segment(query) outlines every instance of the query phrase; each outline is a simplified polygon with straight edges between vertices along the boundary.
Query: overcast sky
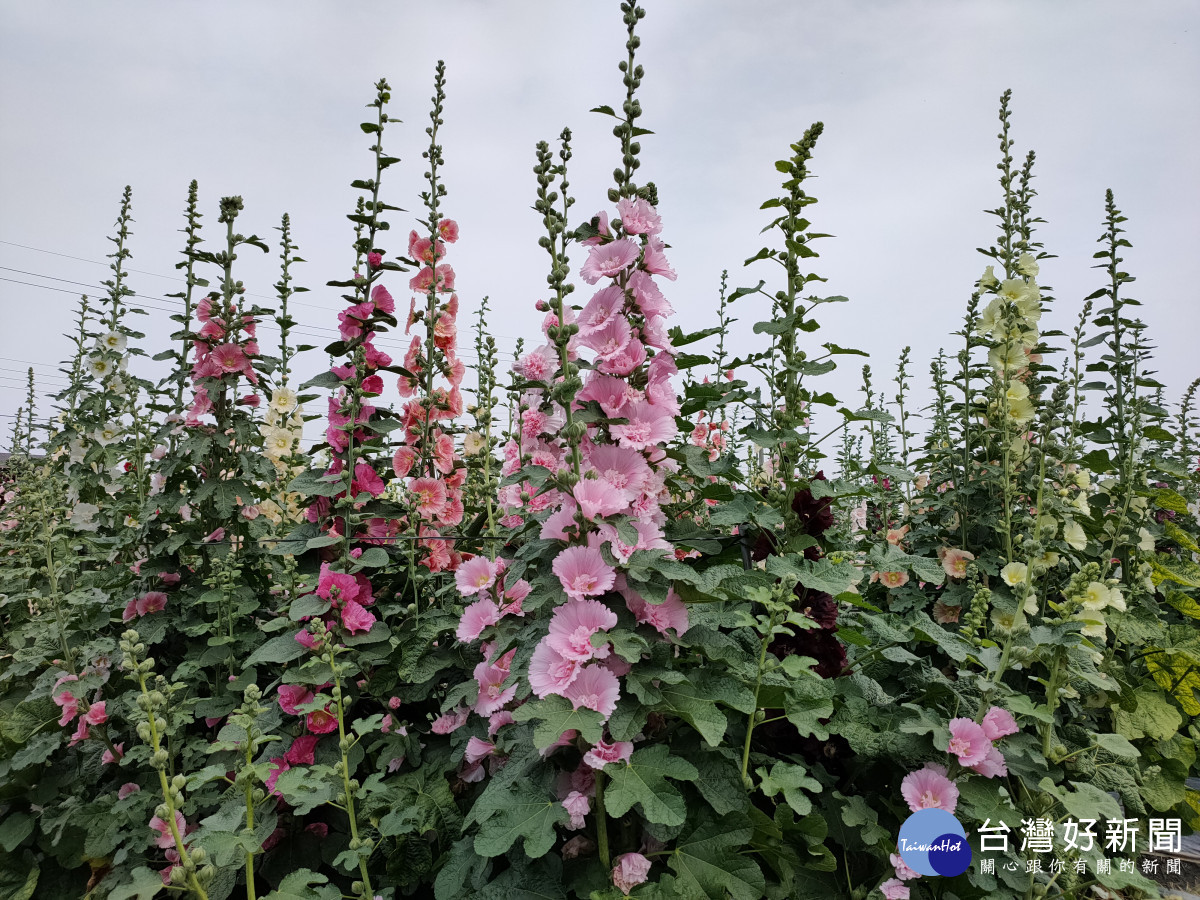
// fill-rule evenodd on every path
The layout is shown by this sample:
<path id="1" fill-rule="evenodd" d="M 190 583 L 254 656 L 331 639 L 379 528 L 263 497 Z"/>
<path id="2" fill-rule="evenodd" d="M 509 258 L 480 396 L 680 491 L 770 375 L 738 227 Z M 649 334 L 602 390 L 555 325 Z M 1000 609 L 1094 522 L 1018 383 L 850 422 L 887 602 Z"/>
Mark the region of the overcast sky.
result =
<path id="1" fill-rule="evenodd" d="M 616 0 L 442 0 L 438 4 L 116 0 L 106 3 L 1 1 L 0 12 L 0 443 L 5 444 L 30 362 L 46 392 L 56 391 L 77 295 L 107 277 L 102 265 L 124 185 L 133 185 L 132 288 L 158 308 L 174 290 L 188 182 L 198 178 L 208 248 L 217 249 L 217 202 L 234 193 L 246 200 L 238 227 L 277 246 L 269 257 L 247 247 L 236 272 L 262 304 L 274 294 L 279 216 L 288 211 L 305 264 L 295 267 L 296 283 L 313 288 L 293 310 L 317 345 L 335 329 L 339 292 L 324 282 L 347 276 L 353 260 L 350 180 L 371 177 L 370 140 L 357 129 L 382 75 L 393 87 L 385 149 L 405 161 L 386 172 L 382 199 L 414 212 L 392 214 L 390 253 L 401 253 L 416 216 L 435 62 L 446 60 L 448 83 L 443 132 L 447 214 L 460 221 L 462 238 L 450 251 L 467 322 L 482 295 L 491 297 L 493 332 L 506 352 L 519 334 L 535 339 L 546 270 L 534 202 L 534 145 L 569 126 L 575 135 L 570 177 L 579 221 L 601 210 L 619 155 L 610 120 L 587 111 L 600 103 L 620 107 L 624 31 Z M 812 227 L 837 236 L 820 242 L 813 268 L 852 303 L 825 309 L 815 339 L 869 350 L 877 383 L 890 381 L 901 347 L 912 345 L 916 382 L 927 385 L 929 361 L 951 338 L 985 260 L 974 249 L 995 241 L 994 219 L 981 211 L 1001 204 L 996 168 L 999 95 L 1010 87 L 1016 159 L 1036 150 L 1038 236 L 1058 259 L 1044 261 L 1040 280 L 1058 299 L 1043 328 L 1071 329 L 1085 296 L 1103 284 L 1103 273 L 1089 268 L 1102 225 L 1104 190 L 1113 188 L 1133 247 L 1126 260 L 1172 404 L 1199 371 L 1200 308 L 1193 274 L 1200 238 L 1200 42 L 1200 6 L 1189 0 L 1136 4 L 1111 0 L 942 1 L 648 0 L 639 59 L 644 68 L 642 178 L 657 182 L 671 260 L 680 277 L 667 292 L 685 330 L 715 324 L 718 277 L 728 267 L 732 287 L 775 276 L 769 264 L 741 267 L 762 246 L 760 202 L 779 191 L 774 164 L 815 120 L 826 123 L 811 164 Z M 822 385 L 857 406 L 860 360 L 852 359 Z M 152 355 L 167 346 L 168 312 L 151 308 L 142 345 Z M 751 325 L 766 309 L 737 309 L 733 349 L 752 347 Z M 326 362 L 318 350 L 299 369 L 311 375 Z M 408 294 L 399 278 L 389 285 L 402 301 Z"/>

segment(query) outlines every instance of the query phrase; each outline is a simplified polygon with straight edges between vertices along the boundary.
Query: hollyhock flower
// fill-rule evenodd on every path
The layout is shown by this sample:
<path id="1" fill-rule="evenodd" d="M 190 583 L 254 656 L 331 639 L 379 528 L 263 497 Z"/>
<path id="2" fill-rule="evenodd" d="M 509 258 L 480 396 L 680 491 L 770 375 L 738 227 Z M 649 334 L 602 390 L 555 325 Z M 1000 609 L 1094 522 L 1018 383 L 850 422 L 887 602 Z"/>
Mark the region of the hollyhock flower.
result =
<path id="1" fill-rule="evenodd" d="M 647 357 L 645 347 L 642 341 L 636 338 L 631 338 L 617 353 L 597 357 L 598 371 L 604 374 L 620 376 L 629 376 L 644 363 Z"/>
<path id="2" fill-rule="evenodd" d="M 595 710 L 607 718 L 615 709 L 620 695 L 618 678 L 607 668 L 598 664 L 592 664 L 581 668 L 563 694 L 572 704 L 575 709 L 582 707 Z"/>
<path id="3" fill-rule="evenodd" d="M 295 738 L 285 754 L 286 761 L 293 765 L 312 765 L 315 760 L 315 748 L 321 738 L 319 734 L 306 734 Z"/>
<path id="4" fill-rule="evenodd" d="M 644 450 L 673 438 L 677 432 L 677 427 L 674 417 L 647 403 L 635 403 L 633 409 L 626 412 L 628 423 L 610 426 L 609 432 L 619 443 L 621 447 L 636 450 Z"/>
<path id="5" fill-rule="evenodd" d="M 431 726 L 431 731 L 436 734 L 444 735 L 449 734 L 461 727 L 466 721 L 470 711 L 465 707 L 461 707 L 450 713 L 442 714 L 434 720 Z"/>
<path id="6" fill-rule="evenodd" d="M 472 736 L 468 741 L 464 753 L 464 758 L 468 764 L 473 765 L 490 755 L 495 751 L 495 747 L 494 743 Z"/>
<path id="7" fill-rule="evenodd" d="M 547 639 L 543 638 L 536 647 L 530 660 L 529 681 L 533 693 L 540 698 L 553 694 L 563 694 L 577 678 L 581 670 L 581 665 L 578 661 L 566 659 L 550 646 Z"/>
<path id="8" fill-rule="evenodd" d="M 639 623 L 652 625 L 666 638 L 668 630 L 674 630 L 677 636 L 681 636 L 688 630 L 689 622 L 686 606 L 671 587 L 668 591 L 666 600 L 659 604 L 652 604 L 631 590 L 625 592 L 626 604 Z"/>
<path id="9" fill-rule="evenodd" d="M 902 881 L 906 881 L 921 878 L 920 874 L 909 867 L 898 854 L 889 854 L 889 860 L 894 868 L 896 877 Z"/>
<path id="10" fill-rule="evenodd" d="M 338 718 L 327 708 L 323 709 L 317 710 L 308 714 L 306 720 L 306 726 L 309 731 L 315 734 L 324 734 L 337 730 L 338 726 Z"/>
<path id="11" fill-rule="evenodd" d="M 602 770 L 606 764 L 621 762 L 629 762 L 633 749 L 633 743 L 617 741 L 611 743 L 601 740 L 583 755 L 583 762 L 592 768 L 598 770 Z"/>
<path id="12" fill-rule="evenodd" d="M 616 626 L 618 616 L 600 601 L 588 599 L 584 600 L 572 600 L 557 608 L 552 616 L 546 641 L 563 659 L 583 662 L 593 658 L 607 658 L 609 651 L 607 643 L 599 648 L 593 646 L 590 637 L 600 631 L 606 631 Z"/>
<path id="13" fill-rule="evenodd" d="M 1028 576 L 1028 568 L 1026 564 L 1017 562 L 1010 562 L 1003 567 L 1000 572 L 1001 577 L 1008 586 L 1015 586 L 1026 581 Z"/>
<path id="14" fill-rule="evenodd" d="M 375 616 L 364 608 L 360 603 L 348 600 L 341 607 L 339 612 L 342 625 L 352 634 L 369 632 L 376 621 Z"/>
<path id="15" fill-rule="evenodd" d="M 622 417 L 622 410 L 638 392 L 632 391 L 627 383 L 616 377 L 599 374 L 593 371 L 584 387 L 576 396 L 577 401 L 582 403 L 594 400 L 598 403 L 605 414 L 611 417 Z"/>
<path id="16" fill-rule="evenodd" d="M 106 706 L 106 701 L 99 701 L 91 704 L 81 718 L 81 722 L 83 722 L 90 726 L 103 724 L 107 721 Z"/>
<path id="17" fill-rule="evenodd" d="M 606 360 L 614 358 L 628 347 L 632 339 L 632 331 L 629 321 L 623 316 L 613 316 L 601 327 L 591 330 L 580 338 L 582 344 L 596 353 L 598 359 Z"/>
<path id="18" fill-rule="evenodd" d="M 614 486 L 608 480 L 584 478 L 575 485 L 572 493 L 586 519 L 593 520 L 625 511 L 633 498 L 631 494 Z"/>
<path id="19" fill-rule="evenodd" d="M 530 381 L 545 381 L 555 373 L 555 349 L 549 345 L 545 345 L 526 354 L 514 364 L 513 369 L 524 378 Z"/>
<path id="20" fill-rule="evenodd" d="M 928 808 L 939 808 L 951 813 L 955 810 L 959 794 L 958 788 L 945 776 L 945 768 L 928 766 L 910 773 L 902 779 L 901 794 L 913 812 Z"/>
<path id="21" fill-rule="evenodd" d="M 355 576 L 345 573 L 331 571 L 329 563 L 322 563 L 316 592 L 318 596 L 335 603 L 357 600 L 360 588 Z"/>
<path id="22" fill-rule="evenodd" d="M 494 563 L 482 556 L 476 556 L 460 565 L 455 574 L 455 583 L 461 595 L 469 596 L 491 587 L 495 583 L 496 569 Z"/>
<path id="23" fill-rule="evenodd" d="M 516 696 L 516 684 L 505 689 L 503 685 L 510 675 L 509 665 L 489 665 L 486 661 L 478 664 L 474 671 L 474 676 L 479 685 L 479 689 L 474 709 L 477 714 L 484 716 L 490 716 L 498 711 Z"/>
<path id="24" fill-rule="evenodd" d="M 279 686 L 278 691 L 279 704 L 282 711 L 290 715 L 301 715 L 296 707 L 312 702 L 315 695 L 309 687 L 297 684 L 284 684 Z"/>
<path id="25" fill-rule="evenodd" d="M 890 589 L 898 588 L 906 584 L 910 580 L 907 572 L 902 571 L 879 572 L 877 573 L 880 582 Z"/>
<path id="26" fill-rule="evenodd" d="M 152 591 L 143 595 L 136 600 L 136 607 L 137 615 L 141 616 L 162 611 L 165 607 L 167 603 L 167 596 L 164 592 Z"/>
<path id="27" fill-rule="evenodd" d="M 451 219 L 441 219 L 438 224 L 438 232 L 440 237 L 448 243 L 455 243 L 459 237 L 459 227 L 456 221 Z"/>
<path id="28" fill-rule="evenodd" d="M 201 540 L 205 543 L 215 542 L 219 542 L 223 540 L 225 536 L 225 530 L 223 527 L 219 527 Z"/>
<path id="29" fill-rule="evenodd" d="M 78 700 L 68 690 L 64 690 L 53 696 L 53 701 L 62 709 L 62 715 L 58 723 L 61 726 L 66 726 L 73 720 L 78 713 Z"/>
<path id="30" fill-rule="evenodd" d="M 641 270 L 636 270 L 629 275 L 628 288 L 633 294 L 635 300 L 645 317 L 667 317 L 673 314 L 674 310 L 661 291 L 651 275 Z M 655 377 L 652 371 L 651 378 Z"/>
<path id="31" fill-rule="evenodd" d="M 597 548 L 574 546 L 565 549 L 555 557 L 551 569 L 559 579 L 564 590 L 571 599 L 582 599 L 588 596 L 602 594 L 612 588 L 615 578 L 615 570 L 605 562 Z"/>
<path id="32" fill-rule="evenodd" d="M 947 575 L 954 578 L 964 578 L 967 574 L 968 563 L 975 558 L 973 554 L 964 550 L 953 548 L 938 551 L 943 568 Z"/>
<path id="33" fill-rule="evenodd" d="M 1020 729 L 1011 713 L 1000 707 L 992 706 L 982 720 L 981 727 L 988 740 L 995 741 L 1009 735 L 1017 733 Z"/>
<path id="34" fill-rule="evenodd" d="M 360 462 L 355 465 L 353 482 L 351 488 L 351 493 L 355 496 L 365 491 L 374 497 L 381 495 L 385 489 L 384 483 L 376 471 L 367 462 Z"/>
<path id="35" fill-rule="evenodd" d="M 510 586 L 506 587 L 503 596 L 505 600 L 509 601 L 509 605 L 504 608 L 504 614 L 524 615 L 520 608 L 521 602 L 527 597 L 531 590 L 531 584 L 523 579 L 518 579 Z"/>
<path id="36" fill-rule="evenodd" d="M 101 762 L 104 765 L 113 763 L 124 756 L 124 742 L 113 745 L 116 752 L 116 756 L 113 755 L 112 751 L 107 749 L 102 753 Z"/>
<path id="37" fill-rule="evenodd" d="M 148 824 L 151 829 L 159 832 L 159 836 L 155 840 L 155 845 L 161 849 L 176 848 L 176 841 L 169 822 L 155 815 Z M 175 830 L 182 836 L 188 828 L 183 813 L 176 809 L 174 814 Z"/>
<path id="38" fill-rule="evenodd" d="M 129 600 L 124 609 L 122 615 L 122 620 L 125 622 L 129 622 L 138 616 L 137 608 L 138 598 L 134 598 Z"/>
<path id="39" fill-rule="evenodd" d="M 884 882 L 879 886 L 885 900 L 909 900 L 911 893 L 909 888 L 900 880 L 893 878 Z"/>
<path id="40" fill-rule="evenodd" d="M 957 623 L 960 619 L 962 606 L 949 606 L 940 599 L 933 605 L 933 614 L 934 620 L 940 624 Z"/>
<path id="41" fill-rule="evenodd" d="M 316 650 L 319 645 L 316 638 L 312 633 L 305 629 L 301 629 L 295 636 L 295 640 L 310 650 Z"/>
<path id="42" fill-rule="evenodd" d="M 672 281 L 676 280 L 677 275 L 667 260 L 664 252 L 665 246 L 662 241 L 655 237 L 651 237 L 646 246 L 642 262 L 642 268 L 651 274 L 660 276 Z"/>
<path id="43" fill-rule="evenodd" d="M 231 342 L 214 346 L 211 350 L 208 358 L 217 368 L 220 375 L 231 374 L 240 371 L 248 376 L 252 374 L 252 370 L 242 347 Z"/>
<path id="44" fill-rule="evenodd" d="M 132 782 L 122 784 L 118 791 L 118 799 L 123 800 L 129 796 L 140 791 L 141 789 L 139 785 Z"/>
<path id="45" fill-rule="evenodd" d="M 969 767 L 974 771 L 988 778 L 1007 776 L 1008 772 L 1004 756 L 998 749 L 991 746 L 984 760 Z"/>
<path id="46" fill-rule="evenodd" d="M 627 895 L 638 885 L 646 882 L 651 865 L 651 860 L 639 853 L 624 853 L 615 859 L 611 875 L 614 886 Z"/>
<path id="47" fill-rule="evenodd" d="M 396 450 L 393 459 L 393 469 L 397 477 L 402 478 L 406 477 L 415 461 L 417 456 L 416 452 L 411 447 L 401 446 Z"/>
<path id="48" fill-rule="evenodd" d="M 982 727 L 969 718 L 955 718 L 950 721 L 949 728 L 951 736 L 947 752 L 956 755 L 961 765 L 970 767 L 984 760 L 987 756 L 991 743 Z"/>
<path id="49" fill-rule="evenodd" d="M 420 477 L 412 480 L 408 486 L 414 498 L 417 510 L 422 518 L 430 519 L 443 512 L 447 499 L 447 492 L 446 485 L 436 478 Z"/>
<path id="50" fill-rule="evenodd" d="M 276 787 L 277 780 L 282 773 L 292 768 L 285 758 L 279 757 L 269 760 L 271 767 L 267 778 L 265 784 L 268 794 L 278 796 L 282 796 Z"/>
<path id="51" fill-rule="evenodd" d="M 456 636 L 459 641 L 466 643 L 475 641 L 482 632 L 483 628 L 498 623 L 500 619 L 500 611 L 495 602 L 489 598 L 485 598 L 468 605 L 464 610 L 456 631 Z"/>
<path id="52" fill-rule="evenodd" d="M 493 736 L 505 725 L 513 723 L 514 719 L 512 713 L 507 710 L 500 710 L 491 714 L 489 718 L 488 735 Z"/>
<path id="53" fill-rule="evenodd" d="M 648 485 L 652 476 L 652 472 L 643 455 L 637 451 L 610 444 L 592 446 L 586 453 L 587 464 L 605 481 L 614 487 L 635 494 L 642 492 Z"/>
<path id="54" fill-rule="evenodd" d="M 581 830 L 585 824 L 585 817 L 590 809 L 590 803 L 588 797 L 577 791 L 572 791 L 562 800 L 562 804 L 571 817 L 568 827 L 572 830 Z"/>
<path id="55" fill-rule="evenodd" d="M 625 293 L 619 286 L 610 284 L 593 295 L 580 314 L 576 324 L 580 327 L 579 336 L 585 336 L 603 328 L 622 312 L 625 302 Z"/>
<path id="56" fill-rule="evenodd" d="M 617 204 L 618 212 L 623 230 L 629 234 L 639 234 L 656 235 L 661 231 L 662 227 L 661 217 L 649 202 L 640 198 L 635 199 L 621 198 Z"/>
<path id="57" fill-rule="evenodd" d="M 594 284 L 602 277 L 614 277 L 635 263 L 640 253 L 638 245 L 633 241 L 626 238 L 591 247 L 588 258 L 580 270 L 580 277 L 590 284 Z"/>

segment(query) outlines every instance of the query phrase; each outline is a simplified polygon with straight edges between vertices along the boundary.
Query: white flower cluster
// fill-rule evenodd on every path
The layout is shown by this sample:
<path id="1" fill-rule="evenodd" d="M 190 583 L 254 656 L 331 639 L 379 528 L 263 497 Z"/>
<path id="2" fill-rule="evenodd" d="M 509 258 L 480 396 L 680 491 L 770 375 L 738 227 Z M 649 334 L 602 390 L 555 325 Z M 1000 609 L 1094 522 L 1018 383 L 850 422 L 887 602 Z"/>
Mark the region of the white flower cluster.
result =
<path id="1" fill-rule="evenodd" d="M 264 439 L 263 453 L 275 463 L 278 468 L 282 468 L 282 459 L 290 456 L 298 449 L 303 427 L 303 407 L 297 401 L 296 392 L 286 387 L 279 387 L 273 391 L 260 432 Z"/>
<path id="2" fill-rule="evenodd" d="M 1031 362 L 1039 361 L 1033 352 L 1039 341 L 1038 323 L 1042 314 L 1039 288 L 1035 280 L 1040 268 L 1035 258 L 1030 253 L 1022 253 L 1017 263 L 1017 270 L 1020 276 L 999 281 L 994 274 L 992 266 L 988 266 L 979 282 L 981 292 L 992 297 L 980 316 L 977 327 L 978 333 L 993 344 L 988 358 L 992 367 L 1005 382 L 1006 403 L 1009 417 L 1018 425 L 1029 423 L 1035 414 L 1026 380 Z"/>

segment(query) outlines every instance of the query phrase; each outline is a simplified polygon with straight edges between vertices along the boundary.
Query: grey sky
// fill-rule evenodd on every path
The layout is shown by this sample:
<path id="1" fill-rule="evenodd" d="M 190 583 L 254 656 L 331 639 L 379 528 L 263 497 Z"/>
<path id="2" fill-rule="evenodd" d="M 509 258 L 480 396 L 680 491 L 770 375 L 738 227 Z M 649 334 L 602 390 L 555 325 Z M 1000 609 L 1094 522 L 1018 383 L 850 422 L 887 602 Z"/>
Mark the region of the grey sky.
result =
<path id="1" fill-rule="evenodd" d="M 995 239 L 994 219 L 980 211 L 999 204 L 996 108 L 1002 90 L 1012 87 L 1015 157 L 1036 149 L 1038 236 L 1060 258 L 1044 262 L 1040 280 L 1058 300 L 1044 327 L 1070 330 L 1085 295 L 1102 285 L 1102 272 L 1090 270 L 1107 187 L 1114 189 L 1133 246 L 1126 259 L 1172 403 L 1199 372 L 1195 352 L 1200 316 L 1192 272 L 1200 237 L 1200 182 L 1194 151 L 1200 136 L 1200 8 L 1189 2 L 837 2 L 648 0 L 642 46 L 644 125 L 657 133 L 642 140 L 643 177 L 657 182 L 671 260 L 680 277 L 667 292 L 685 330 L 714 323 L 719 271 L 729 267 L 731 288 L 775 275 L 767 263 L 743 270 L 740 262 L 762 247 L 760 203 L 779 188 L 774 164 L 816 119 L 826 124 L 812 162 L 813 226 L 838 237 L 820 242 L 814 269 L 852 303 L 828 309 L 814 338 L 869 350 L 877 384 L 890 382 L 900 348 L 912 344 L 916 383 L 926 385 L 929 360 L 955 329 L 984 260 L 974 249 Z M 596 104 L 619 105 L 623 30 L 616 2 L 443 0 L 440 4 L 275 2 L 40 4 L 0 1 L 0 242 L 0 277 L 60 288 L 72 294 L 0 280 L 0 425 L 5 443 L 29 361 L 52 391 L 77 293 L 107 277 L 102 266 L 20 247 L 103 261 L 123 185 L 133 185 L 132 269 L 174 275 L 188 181 L 198 178 L 207 239 L 215 241 L 218 197 L 244 195 L 239 230 L 276 242 L 280 213 L 289 212 L 302 257 L 296 283 L 313 288 L 294 312 L 305 325 L 331 334 L 340 302 L 324 282 L 349 274 L 353 179 L 369 177 L 368 139 L 357 128 L 380 75 L 394 88 L 385 148 L 405 161 L 387 172 L 383 199 L 413 212 L 394 214 L 390 252 L 402 252 L 418 208 L 434 61 L 447 60 L 448 92 L 443 133 L 447 213 L 461 222 L 462 238 L 450 251 L 467 322 L 481 295 L 491 296 L 493 331 L 505 351 L 518 334 L 535 340 L 545 269 L 533 204 L 533 144 L 571 126 L 576 150 L 570 175 L 579 221 L 602 208 L 618 154 L 609 119 L 586 112 Z M 238 272 L 252 293 L 271 296 L 278 260 L 247 249 Z M 858 404 L 858 360 L 825 380 L 844 402 Z M 142 345 L 152 356 L 169 334 L 166 312 L 151 311 Z M 152 299 L 179 288 L 167 279 L 134 272 L 129 286 Z M 750 325 L 765 310 L 739 309 L 733 348 L 751 347 Z M 300 368 L 309 375 L 325 362 L 316 350 Z M 398 278 L 390 286 L 401 302 L 408 297 Z"/>

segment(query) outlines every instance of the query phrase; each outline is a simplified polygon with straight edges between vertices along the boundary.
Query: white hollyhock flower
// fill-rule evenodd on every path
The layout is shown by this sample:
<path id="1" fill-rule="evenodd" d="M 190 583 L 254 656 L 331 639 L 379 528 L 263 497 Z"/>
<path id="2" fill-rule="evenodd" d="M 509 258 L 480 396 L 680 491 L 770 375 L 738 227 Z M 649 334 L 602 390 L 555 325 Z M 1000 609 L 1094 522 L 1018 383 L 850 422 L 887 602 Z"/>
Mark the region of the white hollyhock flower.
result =
<path id="1" fill-rule="evenodd" d="M 126 336 L 115 331 L 111 331 L 97 338 L 97 346 L 100 348 L 110 350 L 121 353 L 125 350 L 127 342 Z"/>
<path id="2" fill-rule="evenodd" d="M 1039 274 L 1039 264 L 1032 254 L 1026 252 L 1021 254 L 1017 262 L 1017 270 L 1023 275 L 1034 277 Z"/>
<path id="3" fill-rule="evenodd" d="M 89 375 L 97 379 L 104 379 L 113 373 L 114 367 L 108 359 L 102 356 L 88 356 L 85 362 L 85 369 Z"/>

